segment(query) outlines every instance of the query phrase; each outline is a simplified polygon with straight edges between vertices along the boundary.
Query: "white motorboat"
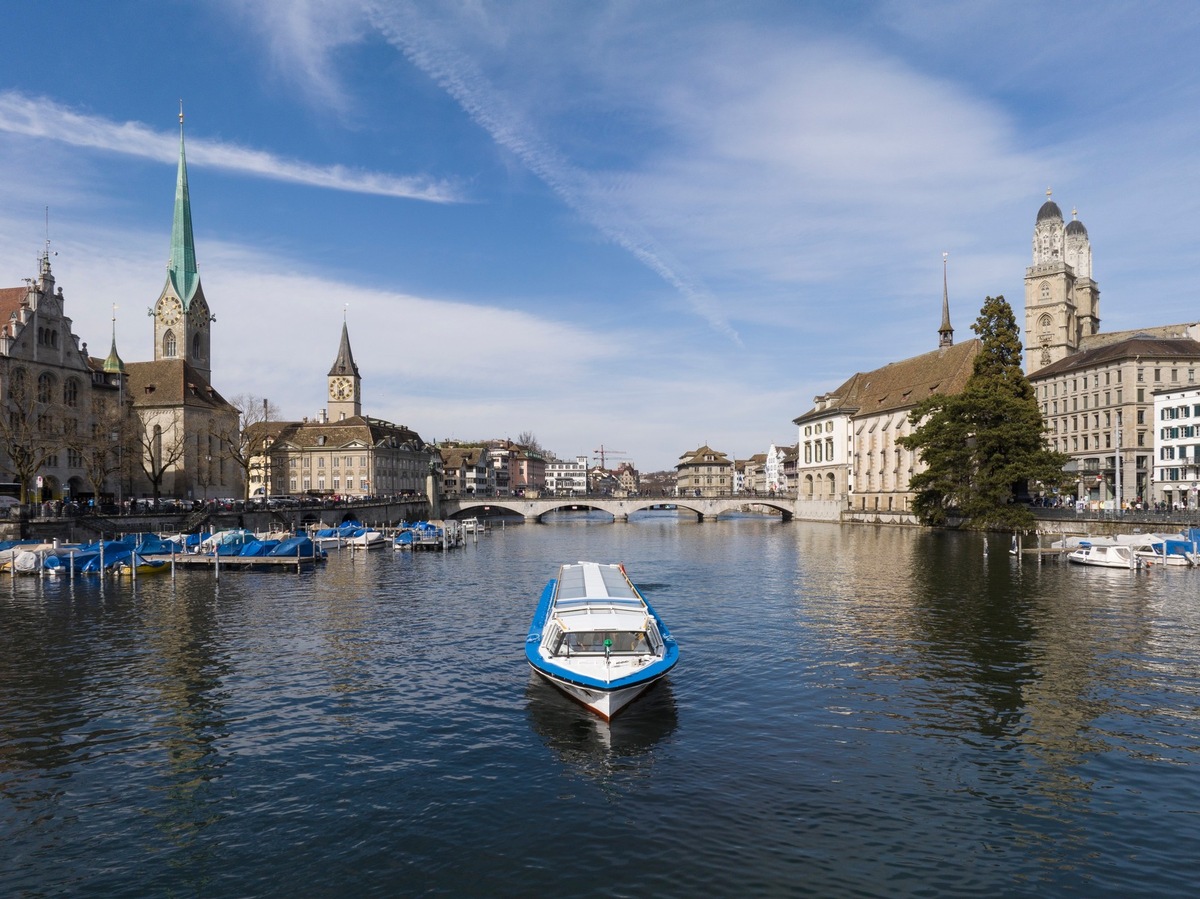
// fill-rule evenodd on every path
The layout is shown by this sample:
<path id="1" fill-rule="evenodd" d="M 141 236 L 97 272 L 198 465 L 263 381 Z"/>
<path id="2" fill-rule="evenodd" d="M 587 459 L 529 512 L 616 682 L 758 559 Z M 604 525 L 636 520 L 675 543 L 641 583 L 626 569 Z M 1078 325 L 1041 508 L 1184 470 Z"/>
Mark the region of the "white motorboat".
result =
<path id="1" fill-rule="evenodd" d="M 344 545 L 357 549 L 375 549 L 384 547 L 387 543 L 387 539 L 382 532 L 369 527 L 357 528 L 350 536 L 345 538 Z"/>
<path id="2" fill-rule="evenodd" d="M 1082 541 L 1078 548 L 1068 553 L 1067 558 L 1071 563 L 1101 567 L 1134 569 L 1140 567 L 1142 563 L 1131 546 L 1114 542 L 1095 543 L 1090 541 Z"/>
<path id="3" fill-rule="evenodd" d="M 558 576 L 547 583 L 534 614 L 526 641 L 526 657 L 533 670 L 607 721 L 676 666 L 679 647 L 655 611 L 634 586 L 621 565 L 586 562 L 561 565 Z"/>
<path id="4" fill-rule="evenodd" d="M 1198 557 L 1195 546 L 1183 533 L 1166 534 L 1159 533 L 1139 534 L 1119 535 L 1115 538 L 1117 542 L 1131 546 L 1138 557 L 1147 565 L 1158 565 L 1178 567 L 1189 567 L 1197 564 Z"/>

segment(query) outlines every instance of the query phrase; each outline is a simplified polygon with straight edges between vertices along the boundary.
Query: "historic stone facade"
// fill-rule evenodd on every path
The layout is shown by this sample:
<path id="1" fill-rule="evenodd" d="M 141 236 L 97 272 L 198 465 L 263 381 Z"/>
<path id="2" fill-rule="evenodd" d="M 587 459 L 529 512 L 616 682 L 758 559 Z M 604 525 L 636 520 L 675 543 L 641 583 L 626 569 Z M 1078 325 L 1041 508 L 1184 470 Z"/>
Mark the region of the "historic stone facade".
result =
<path id="1" fill-rule="evenodd" d="M 1154 483 L 1155 435 L 1153 392 L 1195 384 L 1200 362 L 1200 323 L 1194 322 L 1107 333 L 1100 332 L 1099 289 L 1092 277 L 1092 253 L 1086 228 L 1075 218 L 1065 226 L 1058 206 L 1049 198 L 1038 211 L 1034 228 L 1033 263 L 1026 271 L 1025 364 L 1047 426 L 1047 444 L 1070 458 L 1067 469 L 1074 477 L 1069 492 L 1079 500 L 1098 505 L 1149 503 L 1164 498 Z"/>
<path id="2" fill-rule="evenodd" d="M 51 254 L 48 248 L 40 257 L 38 278 L 28 279 L 24 287 L 0 288 L 0 473 L 0 478 L 29 502 L 56 501 L 116 500 L 120 485 L 121 449 L 124 389 L 123 369 L 113 347 L 108 366 L 101 360 L 89 357 L 86 344 L 73 331 L 72 319 L 66 315 L 63 289 L 57 286 L 51 268 Z"/>
<path id="3" fill-rule="evenodd" d="M 682 455 L 675 467 L 677 495 L 684 496 L 723 496 L 731 494 L 734 488 L 734 463 L 723 453 L 706 445 Z"/>
<path id="4" fill-rule="evenodd" d="M 180 145 L 169 264 L 166 281 L 153 308 L 154 345 L 153 362 L 127 363 L 129 398 L 140 426 L 131 442 L 141 464 L 132 479 L 135 494 L 196 499 L 207 497 L 236 497 L 242 495 L 244 470 L 227 455 L 229 436 L 239 431 L 239 413 L 211 385 L 211 325 L 215 320 L 205 299 L 196 262 L 181 113 L 180 118 Z"/>
<path id="5" fill-rule="evenodd" d="M 921 401 L 932 395 L 960 393 L 970 376 L 981 343 L 976 339 L 955 345 L 950 322 L 945 267 L 938 349 L 867 372 L 853 375 L 837 389 L 814 398 L 814 407 L 794 420 L 799 430 L 796 517 L 821 520 L 838 520 L 848 515 L 912 524 L 910 478 L 923 468 L 915 452 L 899 446 L 900 439 L 912 432 L 908 414 Z"/>
<path id="6" fill-rule="evenodd" d="M 347 327 L 344 322 L 338 352 L 327 378 L 328 412 L 324 411 L 314 420 L 257 422 L 249 426 L 247 444 L 255 450 L 248 466 L 252 496 L 301 495 L 354 497 L 424 494 L 443 466 L 435 447 L 426 444 L 416 432 L 405 426 L 361 414 L 361 376 L 352 354 Z"/>

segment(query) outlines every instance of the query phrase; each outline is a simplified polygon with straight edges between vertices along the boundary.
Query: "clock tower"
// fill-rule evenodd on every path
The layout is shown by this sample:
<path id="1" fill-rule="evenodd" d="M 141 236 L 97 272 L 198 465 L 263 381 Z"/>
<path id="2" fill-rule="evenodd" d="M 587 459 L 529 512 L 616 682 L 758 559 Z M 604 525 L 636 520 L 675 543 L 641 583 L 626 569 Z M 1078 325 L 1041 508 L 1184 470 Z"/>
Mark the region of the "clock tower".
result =
<path id="1" fill-rule="evenodd" d="M 195 255 L 183 136 L 183 116 L 181 107 L 180 118 L 180 147 L 170 254 L 167 279 L 159 298 L 150 312 L 154 319 L 154 360 L 159 361 L 180 359 L 186 362 L 207 381 L 211 381 L 210 325 L 215 319 L 210 313 L 199 278 Z"/>
<path id="2" fill-rule="evenodd" d="M 351 352 L 347 326 L 344 321 L 338 354 L 327 376 L 328 415 L 331 422 L 361 415 L 361 378 Z"/>

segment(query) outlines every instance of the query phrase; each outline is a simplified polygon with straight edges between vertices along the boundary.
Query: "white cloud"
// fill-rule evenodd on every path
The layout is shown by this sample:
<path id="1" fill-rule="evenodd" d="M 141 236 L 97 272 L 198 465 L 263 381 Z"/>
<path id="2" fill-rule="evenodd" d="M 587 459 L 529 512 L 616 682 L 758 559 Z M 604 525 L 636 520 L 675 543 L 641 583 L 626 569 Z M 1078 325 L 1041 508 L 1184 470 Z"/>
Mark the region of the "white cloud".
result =
<path id="1" fill-rule="evenodd" d="M 189 166 L 209 166 L 256 177 L 334 190 L 443 203 L 461 201 L 462 197 L 449 184 L 424 177 L 400 176 L 351 169 L 341 165 L 323 166 L 282 158 L 270 153 L 192 136 L 188 138 L 186 150 Z M 47 99 L 34 99 L 12 91 L 0 92 L 0 131 L 172 164 L 178 159 L 179 137 L 177 133 L 157 132 L 138 122 L 117 123 L 100 117 L 84 115 Z"/>

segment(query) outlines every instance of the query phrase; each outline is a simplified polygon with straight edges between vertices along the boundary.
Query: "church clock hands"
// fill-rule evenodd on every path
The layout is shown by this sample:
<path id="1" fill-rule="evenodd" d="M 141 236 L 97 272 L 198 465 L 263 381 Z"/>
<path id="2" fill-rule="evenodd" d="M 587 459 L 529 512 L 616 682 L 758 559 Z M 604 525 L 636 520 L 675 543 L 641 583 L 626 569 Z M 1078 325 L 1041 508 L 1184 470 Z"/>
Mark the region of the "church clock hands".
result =
<path id="1" fill-rule="evenodd" d="M 332 380 L 330 384 L 330 394 L 332 398 L 343 400 L 349 398 L 352 392 L 352 383 L 350 379 L 345 377 L 337 377 Z"/>
<path id="2" fill-rule="evenodd" d="M 169 327 L 174 326 L 180 320 L 181 312 L 181 307 L 179 301 L 172 297 L 165 300 L 160 307 L 159 316 L 162 323 Z"/>

